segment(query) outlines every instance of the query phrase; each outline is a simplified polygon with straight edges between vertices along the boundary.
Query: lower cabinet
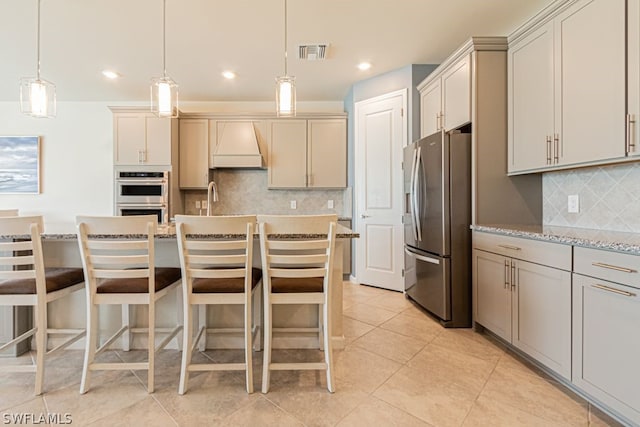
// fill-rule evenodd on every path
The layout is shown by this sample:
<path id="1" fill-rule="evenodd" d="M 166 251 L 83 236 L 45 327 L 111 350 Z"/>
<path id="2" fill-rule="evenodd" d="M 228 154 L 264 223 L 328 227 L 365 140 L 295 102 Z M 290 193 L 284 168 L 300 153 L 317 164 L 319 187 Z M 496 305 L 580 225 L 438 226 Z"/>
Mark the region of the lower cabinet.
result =
<path id="1" fill-rule="evenodd" d="M 571 247 L 564 245 L 546 248 L 544 243 L 522 239 L 492 236 L 488 240 L 474 232 L 473 270 L 474 318 L 476 322 L 567 379 L 571 380 L 571 272 Z M 528 256 L 534 261 L 539 261 L 560 248 L 558 259 L 565 269 L 557 268 L 523 260 L 516 257 Z"/>
<path id="2" fill-rule="evenodd" d="M 624 253 L 479 232 L 473 232 L 473 305 L 474 321 L 566 379 L 597 403 L 604 405 L 623 418 L 631 425 L 640 425 L 640 256 Z"/>
<path id="3" fill-rule="evenodd" d="M 589 271 L 600 278 L 589 277 L 582 274 L 573 274 L 573 376 L 572 381 L 576 386 L 625 417 L 635 425 L 640 425 L 640 333 L 640 288 L 630 286 L 602 279 L 618 276 L 625 274 L 630 277 L 637 276 L 640 265 L 640 257 L 620 254 L 624 258 L 622 262 L 612 259 L 612 253 L 594 250 L 580 250 L 576 249 L 575 258 L 576 270 L 593 269 L 593 265 L 605 266 L 600 273 Z M 586 256 L 590 256 L 585 262 L 581 262 Z M 618 270 L 606 270 L 616 266 Z"/>
<path id="4" fill-rule="evenodd" d="M 349 240 L 345 241 L 343 252 L 343 275 L 351 275 L 352 249 L 352 239 L 347 239 Z M 345 219 L 343 220 L 338 220 L 338 224 L 342 225 L 350 229 L 352 225 L 352 221 Z"/>
<path id="5" fill-rule="evenodd" d="M 513 345 L 569 380 L 571 379 L 571 272 L 519 260 L 512 260 L 515 265 L 515 275 L 513 287 L 512 312 L 513 320 L 512 341 Z"/>

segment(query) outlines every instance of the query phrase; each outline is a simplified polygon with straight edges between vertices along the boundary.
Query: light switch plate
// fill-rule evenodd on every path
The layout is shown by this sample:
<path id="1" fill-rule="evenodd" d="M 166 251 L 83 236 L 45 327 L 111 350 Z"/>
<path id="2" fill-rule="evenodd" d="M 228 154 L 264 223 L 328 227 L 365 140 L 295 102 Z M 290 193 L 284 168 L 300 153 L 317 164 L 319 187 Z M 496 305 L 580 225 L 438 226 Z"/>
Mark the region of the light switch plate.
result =
<path id="1" fill-rule="evenodd" d="M 201 202 L 198 200 L 196 200 L 195 203 L 195 207 L 196 209 L 200 209 L 201 207 Z"/>
<path id="2" fill-rule="evenodd" d="M 579 213 L 579 195 L 568 195 L 568 213 Z"/>
<path id="3" fill-rule="evenodd" d="M 297 208 L 297 204 L 295 200 L 291 200 L 290 203 L 290 209 L 295 209 Z"/>
<path id="4" fill-rule="evenodd" d="M 327 207 L 329 209 L 333 209 L 334 207 L 334 201 L 332 200 L 328 200 Z"/>

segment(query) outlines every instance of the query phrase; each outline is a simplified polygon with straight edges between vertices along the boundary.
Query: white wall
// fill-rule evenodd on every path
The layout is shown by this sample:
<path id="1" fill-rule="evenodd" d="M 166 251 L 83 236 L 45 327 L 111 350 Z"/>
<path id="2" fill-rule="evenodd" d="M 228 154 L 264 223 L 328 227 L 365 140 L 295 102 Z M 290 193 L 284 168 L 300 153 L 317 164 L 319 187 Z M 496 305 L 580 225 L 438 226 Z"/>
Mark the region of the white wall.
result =
<path id="1" fill-rule="evenodd" d="M 44 214 L 46 231 L 69 230 L 69 225 L 75 224 L 75 215 L 80 214 L 111 215 L 113 211 L 113 165 L 111 112 L 107 107 L 108 103 L 94 102 L 64 102 L 58 103 L 56 119 L 37 119 L 22 115 L 19 111 L 19 104 L 11 102 L 0 102 L 0 135 L 6 136 L 21 135 L 41 135 L 40 168 L 40 194 L 0 194 L 0 209 L 11 208 L 18 208 L 21 214 Z"/>

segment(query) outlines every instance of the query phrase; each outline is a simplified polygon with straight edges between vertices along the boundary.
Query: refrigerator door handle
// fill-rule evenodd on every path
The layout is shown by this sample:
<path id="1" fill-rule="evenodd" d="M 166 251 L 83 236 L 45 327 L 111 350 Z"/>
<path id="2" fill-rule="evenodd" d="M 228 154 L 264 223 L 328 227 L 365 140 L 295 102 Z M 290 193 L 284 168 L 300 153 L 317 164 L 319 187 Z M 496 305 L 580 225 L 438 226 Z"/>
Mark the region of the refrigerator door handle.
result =
<path id="1" fill-rule="evenodd" d="M 412 256 L 419 260 L 427 262 L 438 265 L 440 264 L 440 260 L 436 258 L 428 257 L 421 255 L 415 253 L 415 252 L 411 251 L 405 247 L 405 252 L 410 256 Z"/>
<path id="2" fill-rule="evenodd" d="M 414 148 L 413 155 L 411 171 L 411 180 L 410 187 L 411 185 L 409 205 L 410 203 L 410 209 L 414 239 L 417 243 L 418 237 L 416 225 L 415 195 L 415 173 L 417 158 L 417 150 L 418 149 Z"/>
<path id="3" fill-rule="evenodd" d="M 418 179 L 419 174 L 419 170 L 422 163 L 421 156 L 421 147 L 419 146 L 417 150 L 417 154 L 415 163 L 416 167 L 415 167 L 413 192 L 415 215 L 414 213 L 415 218 L 414 222 L 417 234 L 417 241 L 422 241 L 422 226 L 420 220 L 420 214 L 418 211 L 418 199 L 417 192 L 418 194 L 418 189 L 421 184 Z"/>

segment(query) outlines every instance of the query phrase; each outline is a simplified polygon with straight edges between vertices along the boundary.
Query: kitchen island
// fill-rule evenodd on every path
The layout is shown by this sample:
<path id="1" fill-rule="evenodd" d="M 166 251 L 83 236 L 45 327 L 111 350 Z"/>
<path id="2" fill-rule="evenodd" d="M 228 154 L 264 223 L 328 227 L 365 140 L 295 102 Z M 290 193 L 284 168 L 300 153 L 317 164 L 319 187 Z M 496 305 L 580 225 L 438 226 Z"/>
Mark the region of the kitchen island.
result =
<path id="1" fill-rule="evenodd" d="M 81 267 L 82 263 L 74 225 L 70 224 L 46 226 L 43 236 L 43 248 L 46 267 Z M 360 237 L 347 227 L 338 224 L 332 278 L 332 335 L 335 348 L 344 348 L 344 338 L 342 320 L 342 308 L 343 252 L 348 246 L 350 239 Z M 49 322 L 52 328 L 83 328 L 86 321 L 86 308 L 85 294 L 82 290 L 64 300 L 51 303 L 49 307 Z M 299 305 L 277 307 L 274 311 L 274 327 L 311 327 L 317 323 L 318 315 L 317 306 Z M 155 241 L 156 266 L 169 267 L 180 267 L 176 236 L 175 226 L 159 226 Z M 217 327 L 236 327 L 242 324 L 243 318 L 241 307 L 235 306 L 221 306 L 214 309 L 209 308 L 207 315 L 208 324 Z M 121 306 L 101 306 L 100 319 L 101 338 L 106 338 L 119 329 L 121 322 Z M 156 307 L 156 323 L 158 328 L 169 327 L 175 324 L 176 314 L 175 297 L 170 296 L 159 301 Z M 274 337 L 274 347 L 287 348 L 317 348 L 317 337 L 310 335 L 301 337 L 286 336 Z M 207 346 L 218 348 L 239 348 L 243 347 L 242 336 L 208 337 Z M 146 325 L 147 307 L 137 307 L 132 322 L 140 326 Z M 261 267 L 259 237 L 256 233 L 254 243 L 254 267 Z M 146 346 L 145 337 L 137 336 L 133 344 L 134 348 Z M 311 239 L 318 236 L 311 234 L 298 234 L 294 238 Z M 76 344 L 75 348 L 82 348 L 81 344 Z M 223 238 L 231 236 L 215 236 Z"/>

